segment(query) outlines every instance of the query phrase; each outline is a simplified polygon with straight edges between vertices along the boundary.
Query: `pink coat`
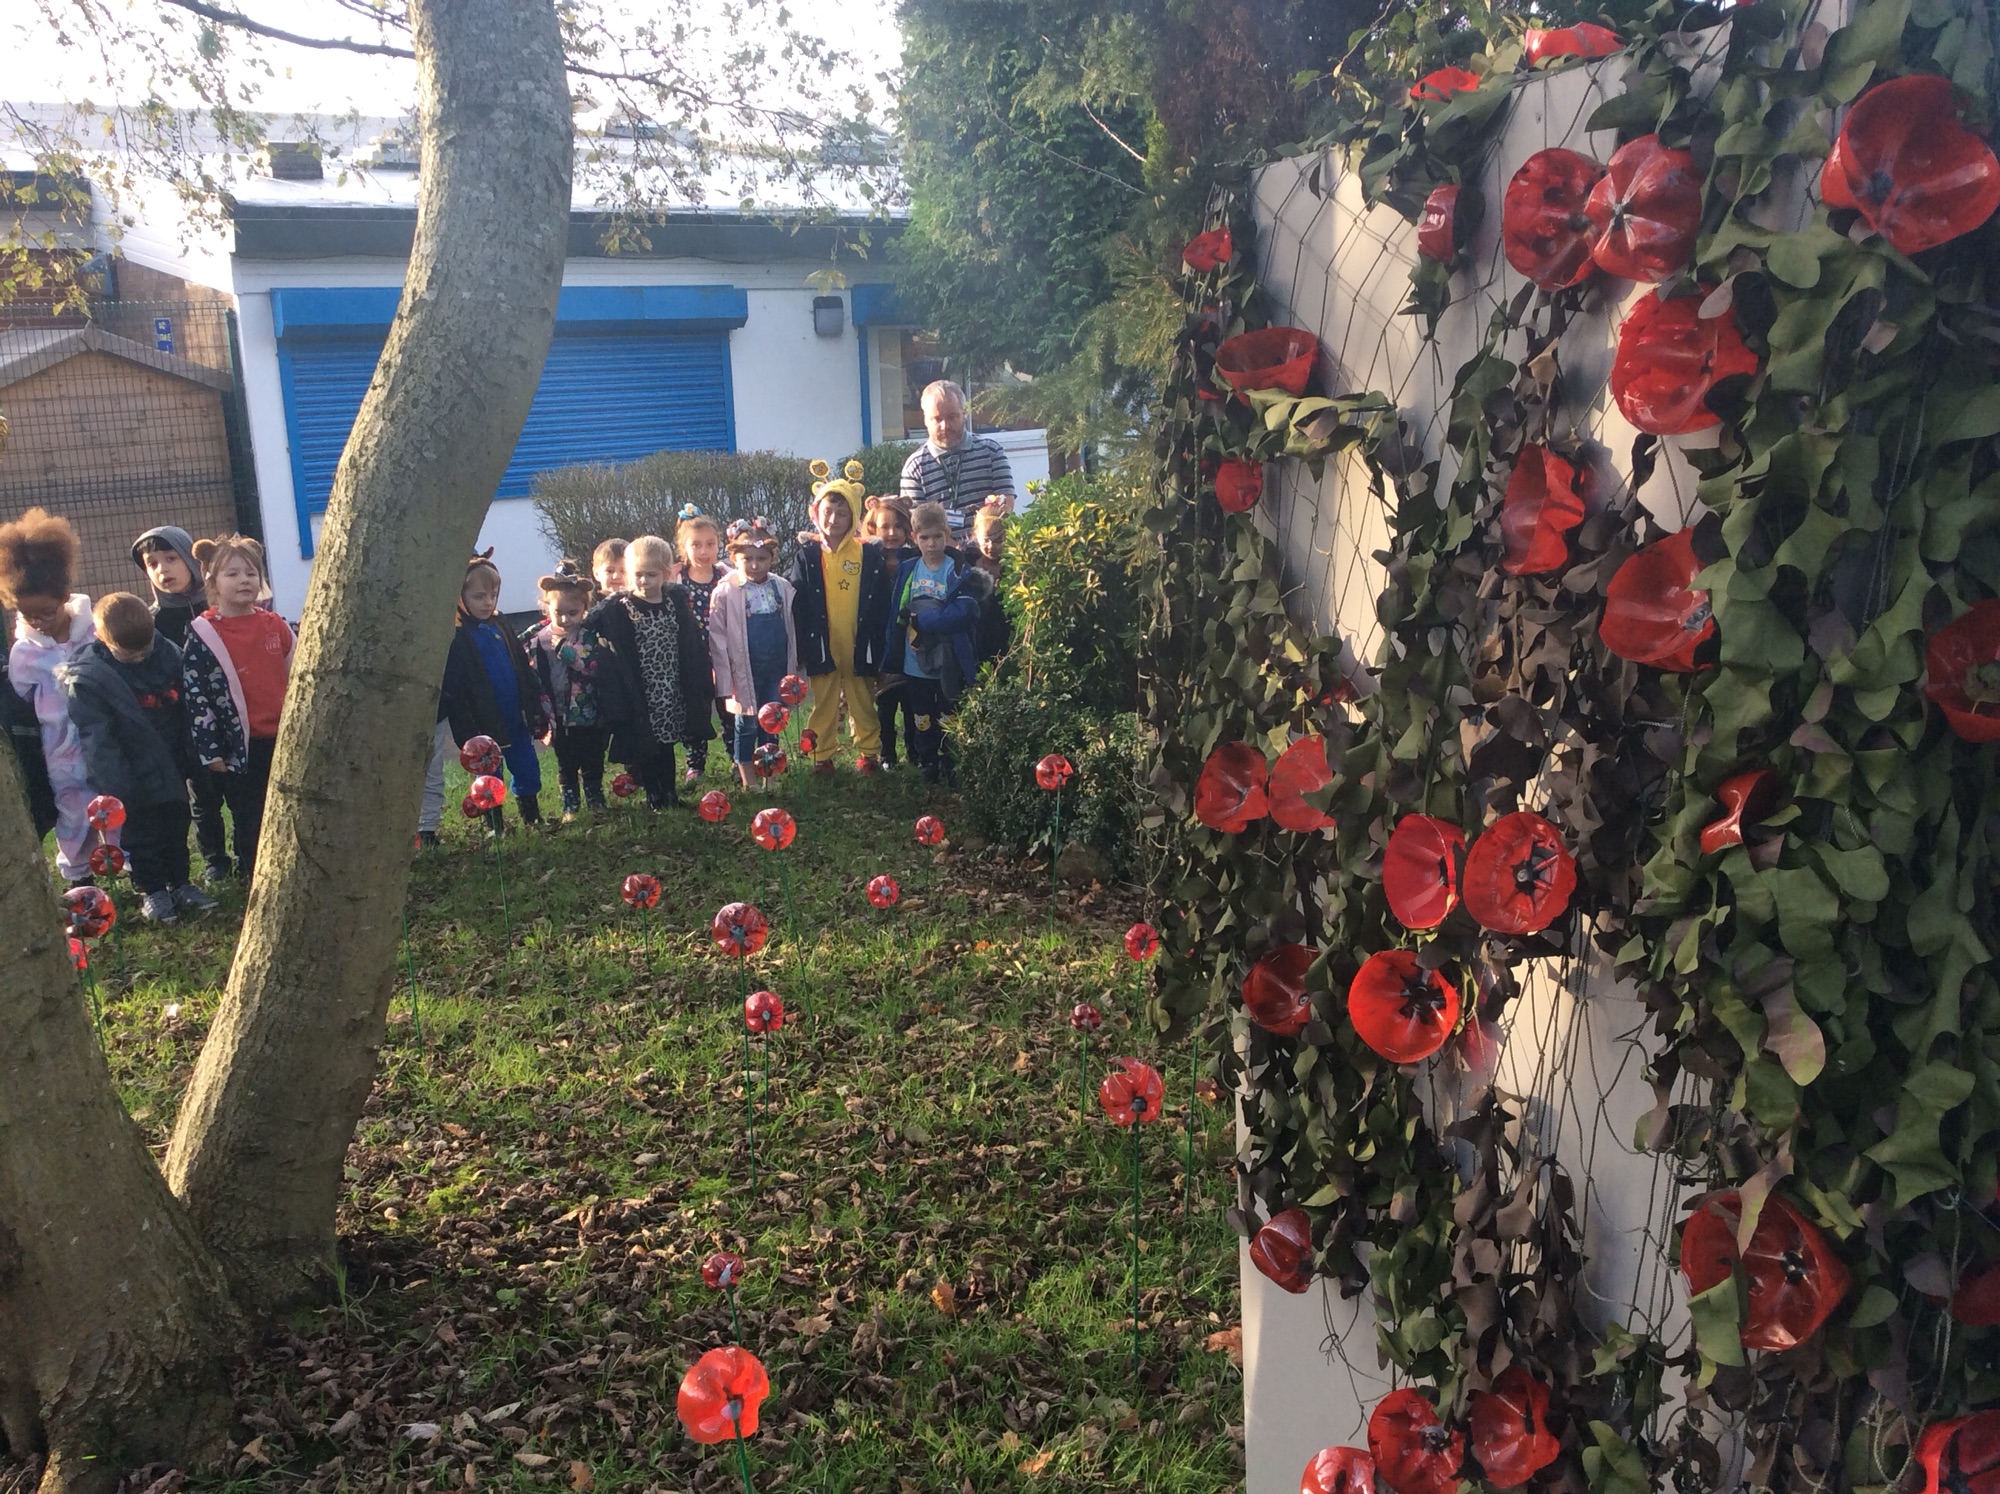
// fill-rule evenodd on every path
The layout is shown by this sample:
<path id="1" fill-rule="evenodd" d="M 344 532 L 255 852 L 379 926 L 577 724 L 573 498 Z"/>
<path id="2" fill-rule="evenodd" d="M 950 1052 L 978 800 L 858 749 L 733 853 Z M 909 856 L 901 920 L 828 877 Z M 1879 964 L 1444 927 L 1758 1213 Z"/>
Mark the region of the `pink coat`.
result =
<path id="1" fill-rule="evenodd" d="M 749 659 L 746 606 L 741 575 L 733 571 L 716 586 L 711 599 L 709 621 L 709 645 L 717 696 L 724 698 L 730 713 L 751 716 L 758 709 L 755 686 Z M 792 615 L 793 588 L 788 580 L 774 574 L 768 580 L 778 591 L 787 637 L 787 673 L 798 674 L 797 637 Z"/>

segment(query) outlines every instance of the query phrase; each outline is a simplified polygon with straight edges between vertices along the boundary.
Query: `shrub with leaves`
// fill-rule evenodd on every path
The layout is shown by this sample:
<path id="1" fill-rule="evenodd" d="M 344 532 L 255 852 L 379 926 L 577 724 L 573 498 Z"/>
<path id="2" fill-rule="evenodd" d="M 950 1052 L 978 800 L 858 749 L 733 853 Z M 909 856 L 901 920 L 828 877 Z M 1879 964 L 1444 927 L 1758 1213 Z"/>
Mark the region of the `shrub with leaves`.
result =
<path id="1" fill-rule="evenodd" d="M 913 442 L 884 442 L 861 448 L 851 459 L 858 459 L 863 465 L 863 485 L 869 495 L 896 494 L 900 489 L 901 470 L 909 455 L 919 443 Z"/>
<path id="2" fill-rule="evenodd" d="M 671 537 L 682 505 L 690 502 L 725 524 L 733 518 L 764 514 L 774 522 L 781 540 L 806 525 L 812 479 L 805 459 L 769 452 L 662 451 L 628 464 L 583 464 L 546 471 L 534 477 L 533 498 L 544 532 L 562 554 L 585 560 L 598 543 L 610 537 L 630 538 L 648 533 Z"/>

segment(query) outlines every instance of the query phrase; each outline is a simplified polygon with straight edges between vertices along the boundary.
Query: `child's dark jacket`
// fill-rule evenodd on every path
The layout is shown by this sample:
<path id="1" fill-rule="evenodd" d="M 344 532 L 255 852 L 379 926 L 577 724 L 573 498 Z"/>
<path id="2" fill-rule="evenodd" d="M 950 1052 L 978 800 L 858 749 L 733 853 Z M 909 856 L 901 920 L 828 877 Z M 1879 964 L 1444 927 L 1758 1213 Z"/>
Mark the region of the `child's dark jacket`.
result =
<path id="1" fill-rule="evenodd" d="M 455 630 L 448 649 L 438 715 L 449 723 L 453 739 L 461 745 L 476 736 L 485 735 L 503 748 L 513 744 L 510 723 L 503 719 L 499 703 L 474 635 L 479 623 L 467 618 Z M 522 645 L 497 617 L 489 620 L 508 644 L 522 717 L 532 739 L 546 732 L 548 719 L 541 684 L 529 663 Z"/>
<path id="2" fill-rule="evenodd" d="M 921 561 L 920 557 L 905 560 L 898 568 L 891 590 L 891 612 L 883 637 L 884 669 L 890 673 L 907 673 L 908 629 L 913 627 L 921 638 L 939 638 L 949 641 L 950 665 L 938 674 L 946 701 L 954 701 L 977 677 L 981 661 L 977 647 L 977 633 L 983 609 L 993 592 L 992 577 L 954 555 L 948 559 L 952 574 L 946 597 L 933 609 L 905 614 L 905 590 Z"/>
<path id="3" fill-rule="evenodd" d="M 4 657 L 0 657 L 0 720 L 19 762 L 31 816 L 38 838 L 47 834 L 58 823 L 58 813 L 42 743 L 41 726 L 33 706 L 15 690 Z"/>
<path id="4" fill-rule="evenodd" d="M 627 765 L 646 761 L 677 744 L 659 741 L 652 727 L 640 663 L 637 632 L 630 614 L 617 596 L 599 603 L 585 620 L 583 635 L 595 645 L 598 721 L 609 733 L 610 759 Z M 681 740 L 694 742 L 712 739 L 713 711 L 701 707 L 712 698 L 714 686 L 710 657 L 686 589 L 677 583 L 667 585 L 663 597 L 679 626 L 678 665 L 686 729 Z"/>
<path id="5" fill-rule="evenodd" d="M 82 741 L 92 787 L 133 807 L 171 804 L 186 800 L 186 779 L 195 769 L 184 698 L 181 655 L 170 640 L 158 636 L 146 660 L 130 664 L 117 661 L 103 641 L 91 643 L 60 674 L 71 720 Z"/>
<path id="6" fill-rule="evenodd" d="M 797 544 L 789 578 L 793 588 L 792 606 L 800 666 L 807 675 L 825 675 L 836 669 L 831 647 L 821 543 L 815 539 L 803 539 Z M 871 676 L 883 671 L 882 646 L 889 609 L 889 575 L 879 542 L 863 542 L 852 673 Z"/>

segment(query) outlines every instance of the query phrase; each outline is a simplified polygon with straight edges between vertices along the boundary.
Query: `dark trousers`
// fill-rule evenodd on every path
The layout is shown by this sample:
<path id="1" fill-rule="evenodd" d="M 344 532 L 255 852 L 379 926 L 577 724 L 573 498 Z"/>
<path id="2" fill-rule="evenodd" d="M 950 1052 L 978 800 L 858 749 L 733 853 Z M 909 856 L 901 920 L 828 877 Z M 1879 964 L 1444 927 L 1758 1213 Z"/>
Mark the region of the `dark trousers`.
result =
<path id="1" fill-rule="evenodd" d="M 950 766 L 944 738 L 943 722 L 950 709 L 941 682 L 909 676 L 902 687 L 902 702 L 913 732 L 912 754 L 927 781 L 933 781 Z"/>
<path id="2" fill-rule="evenodd" d="M 196 847 L 208 868 L 226 874 L 232 866 L 227 846 L 224 816 L 224 800 L 219 775 L 199 767 L 189 779 L 191 809 Z"/>
<path id="3" fill-rule="evenodd" d="M 606 749 L 606 734 L 602 728 L 593 726 L 558 726 L 553 733 L 552 744 L 558 767 L 559 783 L 566 803 L 579 794 L 595 807 L 603 804 L 603 783 Z"/>
<path id="4" fill-rule="evenodd" d="M 876 702 L 881 728 L 883 761 L 892 765 L 898 761 L 897 745 L 898 739 L 897 716 L 901 714 L 901 732 L 904 756 L 914 763 L 920 762 L 915 714 L 910 704 L 909 685 L 915 682 L 907 680 L 877 694 Z"/>
<path id="5" fill-rule="evenodd" d="M 713 697 L 704 708 L 713 712 L 719 724 L 722 741 L 726 750 L 729 744 L 732 719 L 723 697 Z M 688 764 L 691 771 L 700 772 L 705 769 L 708 749 L 708 739 L 689 740 L 686 746 Z M 707 724 L 705 719 L 701 721 L 691 721 L 689 726 L 694 727 Z"/>
<path id="6" fill-rule="evenodd" d="M 247 884 L 252 876 L 275 746 L 275 738 L 251 737 L 246 771 L 217 774 L 221 793 L 232 820 L 232 844 L 239 874 Z"/>
<path id="7" fill-rule="evenodd" d="M 649 806 L 656 809 L 681 802 L 675 786 L 675 758 L 674 749 L 671 745 L 660 749 L 650 756 L 627 765 L 645 792 Z"/>
<path id="8" fill-rule="evenodd" d="M 190 859 L 188 838 L 192 812 L 186 800 L 156 804 L 128 805 L 120 843 L 128 858 L 131 880 L 135 889 L 143 894 L 181 887 L 188 883 Z"/>

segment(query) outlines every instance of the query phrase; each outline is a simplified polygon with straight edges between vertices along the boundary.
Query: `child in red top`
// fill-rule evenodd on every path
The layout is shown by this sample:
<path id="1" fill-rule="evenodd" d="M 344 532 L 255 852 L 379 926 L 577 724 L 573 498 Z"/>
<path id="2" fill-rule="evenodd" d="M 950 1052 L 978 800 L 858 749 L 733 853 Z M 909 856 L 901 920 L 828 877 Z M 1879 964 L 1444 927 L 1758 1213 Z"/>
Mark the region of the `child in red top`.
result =
<path id="1" fill-rule="evenodd" d="M 262 545 L 242 535 L 222 539 L 198 541 L 194 547 L 211 607 L 191 622 L 184 662 L 186 695 L 196 756 L 203 770 L 217 774 L 233 824 L 233 846 L 239 871 L 246 883 L 251 879 L 277 733 L 285 697 L 295 640 L 285 620 L 257 605 L 266 588 Z"/>

